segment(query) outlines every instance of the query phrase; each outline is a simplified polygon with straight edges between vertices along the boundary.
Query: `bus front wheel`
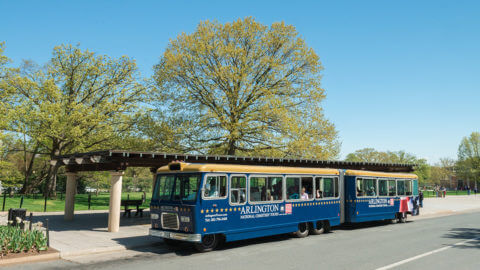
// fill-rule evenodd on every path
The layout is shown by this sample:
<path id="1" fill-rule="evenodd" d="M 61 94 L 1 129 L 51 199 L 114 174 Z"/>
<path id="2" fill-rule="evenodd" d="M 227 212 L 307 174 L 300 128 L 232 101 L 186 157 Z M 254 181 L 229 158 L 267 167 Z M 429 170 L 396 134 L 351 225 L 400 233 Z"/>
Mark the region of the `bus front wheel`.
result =
<path id="1" fill-rule="evenodd" d="M 202 242 L 194 244 L 196 249 L 200 252 L 208 252 L 214 250 L 217 245 L 219 241 L 219 236 L 215 235 L 216 234 L 212 234 L 210 235 L 206 235 L 202 237 Z"/>
<path id="2" fill-rule="evenodd" d="M 301 223 L 298 225 L 298 229 L 294 234 L 295 236 L 299 238 L 303 238 L 307 236 L 308 236 L 309 232 L 309 224 L 307 223 Z"/>

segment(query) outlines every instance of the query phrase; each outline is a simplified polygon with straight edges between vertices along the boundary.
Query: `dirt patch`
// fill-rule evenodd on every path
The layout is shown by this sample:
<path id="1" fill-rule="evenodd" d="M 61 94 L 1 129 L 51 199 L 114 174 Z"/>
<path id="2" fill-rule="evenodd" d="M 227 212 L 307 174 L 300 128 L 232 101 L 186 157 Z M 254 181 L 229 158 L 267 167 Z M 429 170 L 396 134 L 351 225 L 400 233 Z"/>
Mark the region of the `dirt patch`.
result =
<path id="1" fill-rule="evenodd" d="M 17 253 L 10 253 L 1 257 L 0 256 L 0 260 L 5 260 L 17 258 L 28 257 L 40 255 L 55 253 L 59 253 L 58 252 L 57 250 L 53 248 L 49 248 L 48 250 L 44 251 L 36 252 L 38 251 L 33 251 Z"/>

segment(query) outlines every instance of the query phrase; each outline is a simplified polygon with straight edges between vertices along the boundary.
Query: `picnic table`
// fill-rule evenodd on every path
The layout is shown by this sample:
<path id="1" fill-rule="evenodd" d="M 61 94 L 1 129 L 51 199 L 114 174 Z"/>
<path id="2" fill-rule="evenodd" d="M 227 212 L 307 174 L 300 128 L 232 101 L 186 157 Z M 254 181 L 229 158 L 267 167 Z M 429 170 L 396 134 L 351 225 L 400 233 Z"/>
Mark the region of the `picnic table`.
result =
<path id="1" fill-rule="evenodd" d="M 134 200 L 129 199 L 125 200 L 121 200 L 121 206 L 124 206 L 125 211 L 124 212 L 123 216 L 126 216 L 128 213 L 128 217 L 130 218 L 132 209 L 128 208 L 131 206 L 135 206 L 136 207 L 136 211 L 135 216 L 137 216 L 140 214 L 141 217 L 143 217 L 143 212 L 144 208 L 140 208 L 143 202 L 143 200 Z"/>

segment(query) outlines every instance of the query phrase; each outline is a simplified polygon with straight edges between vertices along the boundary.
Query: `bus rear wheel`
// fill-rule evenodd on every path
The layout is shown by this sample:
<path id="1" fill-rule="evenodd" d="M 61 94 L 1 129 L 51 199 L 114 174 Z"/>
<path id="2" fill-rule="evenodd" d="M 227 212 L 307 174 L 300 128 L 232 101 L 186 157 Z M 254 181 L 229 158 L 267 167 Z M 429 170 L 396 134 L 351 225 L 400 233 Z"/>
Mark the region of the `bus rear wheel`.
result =
<path id="1" fill-rule="evenodd" d="M 202 242 L 194 244 L 195 248 L 200 252 L 208 252 L 214 250 L 217 245 L 219 241 L 219 237 L 217 235 L 213 234 L 209 235 L 206 235 L 202 237 Z"/>
<path id="2" fill-rule="evenodd" d="M 311 224 L 310 233 L 313 235 L 318 235 L 323 234 L 325 230 L 324 226 L 324 222 L 322 221 L 318 221 L 312 226 Z"/>
<path id="3" fill-rule="evenodd" d="M 398 219 L 400 223 L 406 223 L 407 219 L 407 214 L 405 213 L 399 213 L 398 215 Z"/>
<path id="4" fill-rule="evenodd" d="M 298 229 L 294 234 L 295 236 L 299 238 L 303 238 L 307 236 L 308 236 L 309 232 L 309 227 L 310 227 L 308 223 L 301 223 L 298 225 Z"/>

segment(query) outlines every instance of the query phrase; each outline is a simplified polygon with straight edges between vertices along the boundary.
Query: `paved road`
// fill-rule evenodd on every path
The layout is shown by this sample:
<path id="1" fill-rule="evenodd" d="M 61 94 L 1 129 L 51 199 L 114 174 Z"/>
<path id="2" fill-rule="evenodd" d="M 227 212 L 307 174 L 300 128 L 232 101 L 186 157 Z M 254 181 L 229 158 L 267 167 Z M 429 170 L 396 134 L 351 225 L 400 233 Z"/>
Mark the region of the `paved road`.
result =
<path id="1" fill-rule="evenodd" d="M 221 250 L 203 254 L 197 253 L 187 245 L 172 250 L 168 249 L 163 245 L 131 251 L 80 257 L 45 263 L 15 266 L 5 269 L 63 269 L 67 268 L 90 269 L 207 269 L 211 270 L 220 269 L 368 269 L 449 269 L 480 269 L 480 212 L 412 221 L 405 224 L 395 224 L 389 225 L 378 223 L 363 224 L 359 226 L 337 228 L 332 233 L 300 239 L 284 236 L 279 236 L 229 243 Z"/>

